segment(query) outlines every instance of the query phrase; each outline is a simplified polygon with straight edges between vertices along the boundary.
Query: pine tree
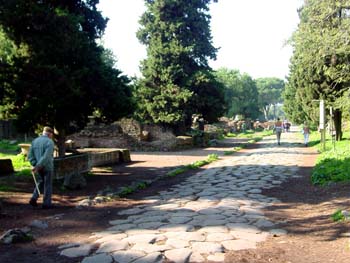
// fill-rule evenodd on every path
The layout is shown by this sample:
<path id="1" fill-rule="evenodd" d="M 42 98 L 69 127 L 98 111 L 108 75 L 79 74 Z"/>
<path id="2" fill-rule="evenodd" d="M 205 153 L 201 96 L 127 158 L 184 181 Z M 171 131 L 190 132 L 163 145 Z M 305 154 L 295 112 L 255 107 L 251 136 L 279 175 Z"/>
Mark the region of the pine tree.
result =
<path id="1" fill-rule="evenodd" d="M 295 93 L 295 103 L 289 103 L 289 105 L 297 105 L 308 115 L 303 118 L 316 121 L 317 117 L 317 110 L 312 100 L 322 99 L 326 100 L 328 106 L 334 106 L 334 102 L 343 96 L 350 83 L 350 47 L 349 43 L 350 25 L 350 0 L 323 1 L 307 0 L 300 11 L 300 23 L 297 30 L 292 37 L 292 43 L 294 47 L 294 52 L 291 61 L 291 70 L 288 87 L 289 91 Z M 334 116 L 337 140 L 341 140 L 341 124 L 342 114 L 341 109 L 335 109 Z"/>
<path id="2" fill-rule="evenodd" d="M 208 63 L 208 59 L 215 59 L 217 50 L 212 44 L 212 38 L 209 25 L 210 19 L 208 12 L 208 6 L 211 0 L 147 0 L 147 10 L 142 16 L 140 21 L 141 27 L 137 33 L 138 38 L 142 44 L 146 45 L 148 57 L 141 63 L 141 70 L 144 78 L 140 82 L 136 93 L 139 105 L 138 116 L 145 121 L 163 124 L 174 127 L 177 131 L 183 131 L 190 123 L 192 114 L 202 113 L 209 122 L 223 113 L 223 108 L 219 106 L 223 96 L 220 84 L 216 82 Z"/>

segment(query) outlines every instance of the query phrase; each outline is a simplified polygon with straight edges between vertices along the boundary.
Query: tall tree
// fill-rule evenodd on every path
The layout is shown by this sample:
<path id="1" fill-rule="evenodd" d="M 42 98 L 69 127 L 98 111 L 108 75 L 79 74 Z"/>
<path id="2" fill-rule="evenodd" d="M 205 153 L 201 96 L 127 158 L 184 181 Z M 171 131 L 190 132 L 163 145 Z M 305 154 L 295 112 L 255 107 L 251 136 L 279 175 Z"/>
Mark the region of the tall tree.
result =
<path id="1" fill-rule="evenodd" d="M 258 102 L 258 94 L 256 84 L 254 80 L 247 74 L 242 74 L 237 70 L 232 70 L 225 68 L 221 68 L 216 71 L 216 76 L 218 80 L 224 85 L 225 97 L 225 103 L 227 106 L 226 116 L 230 117 L 234 117 L 236 115 L 242 115 L 247 118 L 255 119 L 259 114 L 259 110 L 257 106 Z"/>
<path id="2" fill-rule="evenodd" d="M 209 25 L 210 18 L 208 5 L 212 0 L 145 0 L 147 9 L 140 19 L 141 28 L 137 31 L 137 36 L 141 43 L 147 46 L 148 57 L 141 64 L 141 70 L 144 78 L 140 81 L 136 94 L 139 103 L 138 116 L 146 121 L 169 125 L 181 131 L 190 125 L 192 114 L 201 113 L 209 120 L 215 119 L 223 113 L 222 103 L 218 103 L 224 97 L 208 65 L 208 59 L 215 59 L 217 50 L 212 44 L 212 38 Z"/>
<path id="3" fill-rule="evenodd" d="M 256 79 L 256 83 L 258 92 L 259 94 L 258 103 L 259 107 L 264 114 L 265 120 L 269 120 L 269 112 L 271 108 L 275 109 L 277 104 L 282 102 L 283 101 L 282 94 L 284 90 L 285 84 L 283 80 L 281 79 L 269 77 L 270 78 L 260 78 Z M 275 113 L 274 111 L 274 118 L 276 118 Z"/>
<path id="4" fill-rule="evenodd" d="M 291 72 L 289 78 L 288 88 L 290 92 L 295 92 L 296 96 L 294 104 L 298 104 L 307 115 L 303 119 L 310 119 L 316 121 L 317 117 L 317 109 L 312 101 L 322 99 L 326 100 L 326 106 L 333 106 L 335 101 L 344 96 L 344 92 L 348 89 L 350 82 L 350 47 L 349 43 L 350 25 L 350 0 L 321 1 L 313 0 L 307 0 L 300 11 L 300 23 L 297 30 L 292 37 L 292 43 L 294 48 L 294 52 L 291 61 Z M 341 128 L 342 112 L 340 108 L 337 108 L 334 113 L 336 133 L 337 140 L 340 140 L 342 135 Z"/>
<path id="5" fill-rule="evenodd" d="M 0 86 L 0 119 L 7 119 L 15 117 L 9 111 L 14 107 L 13 102 L 6 97 L 5 96 L 6 93 L 9 92 L 10 86 L 5 81 L 8 77 L 7 73 L 11 73 L 5 68 L 10 69 L 9 66 L 13 66 L 15 60 L 21 57 L 25 57 L 28 53 L 25 45 L 17 46 L 14 42 L 9 39 L 3 30 L 0 25 L 0 72 L 3 72 L 0 75 L 0 83 L 3 83 Z"/>
<path id="6" fill-rule="evenodd" d="M 128 79 L 118 70 L 112 67 L 104 54 L 104 49 L 96 44 L 96 40 L 101 37 L 106 26 L 107 21 L 96 8 L 99 0 L 70 0 L 60 1 L 44 0 L 40 1 L 32 0 L 0 0 L 0 23 L 8 37 L 18 45 L 26 44 L 29 56 L 17 57 L 12 64 L 7 63 L 0 71 L 2 83 L 0 85 L 8 87 L 5 91 L 4 97 L 13 102 L 14 106 L 13 111 L 18 117 L 18 122 L 23 129 L 45 124 L 54 126 L 58 132 L 60 155 L 64 155 L 64 137 L 72 124 L 83 126 L 86 122 L 88 116 L 95 110 L 102 112 L 106 119 L 116 119 L 127 114 L 131 111 L 131 92 L 128 86 Z"/>
<path id="7" fill-rule="evenodd" d="M 285 89 L 282 95 L 283 99 L 284 99 L 283 104 L 283 109 L 285 113 L 289 120 L 295 123 L 303 123 L 305 120 L 305 116 L 308 116 L 307 115 L 304 111 L 300 103 L 299 104 L 300 99 L 297 98 L 298 94 L 294 86 L 290 84 L 291 82 L 292 81 L 288 81 L 286 84 Z"/>

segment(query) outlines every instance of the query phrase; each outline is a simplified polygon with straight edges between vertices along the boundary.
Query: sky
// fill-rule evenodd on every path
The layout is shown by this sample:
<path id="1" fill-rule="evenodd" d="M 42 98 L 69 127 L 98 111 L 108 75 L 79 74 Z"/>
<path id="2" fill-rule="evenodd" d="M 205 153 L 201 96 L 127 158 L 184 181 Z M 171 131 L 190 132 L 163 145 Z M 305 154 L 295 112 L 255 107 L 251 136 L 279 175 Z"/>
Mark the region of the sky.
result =
<path id="1" fill-rule="evenodd" d="M 213 40 L 213 45 L 219 49 L 216 61 L 209 61 L 209 65 L 215 70 L 222 67 L 238 70 L 242 73 L 246 73 L 255 79 L 263 77 L 274 77 L 285 79 L 289 71 L 289 61 L 292 54 L 292 48 L 286 42 L 297 28 L 299 21 L 297 10 L 302 4 L 304 0 L 219 0 L 218 3 L 210 3 L 210 10 L 211 20 L 210 24 Z M 117 59 L 117 68 L 130 77 L 135 76 L 140 77 L 139 65 L 141 60 L 146 58 L 146 47 L 140 44 L 135 34 L 140 26 L 138 22 L 145 9 L 144 0 L 101 0 L 98 8 L 102 13 L 104 17 L 108 17 L 109 21 L 103 38 L 104 46 L 112 50 Z"/>

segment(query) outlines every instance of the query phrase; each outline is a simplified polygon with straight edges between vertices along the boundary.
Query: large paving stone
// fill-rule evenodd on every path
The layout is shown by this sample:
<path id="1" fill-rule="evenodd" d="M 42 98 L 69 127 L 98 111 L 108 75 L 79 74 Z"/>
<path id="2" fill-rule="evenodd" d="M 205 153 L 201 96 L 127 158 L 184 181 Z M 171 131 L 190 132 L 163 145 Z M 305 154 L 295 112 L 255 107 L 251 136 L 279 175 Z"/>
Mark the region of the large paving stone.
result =
<path id="1" fill-rule="evenodd" d="M 119 212 L 118 211 L 118 215 L 131 215 L 138 214 L 144 211 L 142 210 L 144 209 L 136 208 L 132 208 L 130 209 L 123 210 Z"/>
<path id="2" fill-rule="evenodd" d="M 128 242 L 119 240 L 110 240 L 112 241 L 108 241 L 104 243 L 102 243 L 102 244 L 96 252 L 97 253 L 106 253 L 120 250 L 124 250 L 128 248 Z"/>
<path id="3" fill-rule="evenodd" d="M 163 234 L 169 239 L 177 239 L 187 241 L 205 241 L 206 237 L 206 234 L 202 232 L 203 233 L 199 232 L 195 231 L 197 232 L 168 232 Z"/>
<path id="4" fill-rule="evenodd" d="M 224 262 L 225 258 L 225 253 L 216 253 L 212 255 L 210 255 L 206 258 L 211 262 Z"/>
<path id="5" fill-rule="evenodd" d="M 151 229 L 129 229 L 124 232 L 128 235 L 128 236 L 142 234 L 157 234 L 161 233 L 157 230 Z"/>
<path id="6" fill-rule="evenodd" d="M 162 252 L 166 250 L 172 249 L 174 248 L 168 245 L 159 245 L 155 244 L 141 243 L 136 243 L 132 248 L 133 250 L 137 250 L 142 251 L 148 254 L 150 253 L 157 252 Z"/>
<path id="7" fill-rule="evenodd" d="M 247 240 L 243 240 L 237 239 L 239 240 L 234 240 L 226 241 L 222 242 L 223 247 L 227 250 L 234 250 L 234 251 L 246 249 L 255 249 L 256 247 L 256 242 L 254 242 Z"/>
<path id="8" fill-rule="evenodd" d="M 104 254 L 100 254 L 88 257 L 85 257 L 81 263 L 112 263 L 113 261 L 112 257 L 110 255 L 103 253 Z"/>
<path id="9" fill-rule="evenodd" d="M 109 224 L 113 225 L 117 225 L 130 223 L 131 220 L 130 219 L 126 219 L 120 220 L 122 219 L 119 219 L 115 220 L 111 220 L 110 219 Z"/>
<path id="10" fill-rule="evenodd" d="M 127 237 L 128 236 L 124 233 L 119 233 L 117 234 L 113 234 L 105 236 L 94 241 L 94 243 L 102 243 L 107 242 L 113 240 L 122 240 L 122 239 Z"/>
<path id="11" fill-rule="evenodd" d="M 198 232 L 203 233 L 225 233 L 229 232 L 229 228 L 226 226 L 205 226 L 207 227 L 203 227 L 198 230 Z"/>
<path id="12" fill-rule="evenodd" d="M 160 222 L 156 221 L 158 222 L 151 222 L 141 223 L 137 225 L 139 227 L 137 228 L 146 229 L 156 229 L 163 225 L 165 225 L 165 223 Z"/>
<path id="13" fill-rule="evenodd" d="M 128 251 L 120 251 L 114 252 L 111 254 L 113 258 L 116 262 L 128 263 L 133 261 L 139 258 L 146 256 L 146 253 L 142 251 L 130 250 L 126 250 Z"/>
<path id="14" fill-rule="evenodd" d="M 228 233 L 208 233 L 207 236 L 206 241 L 211 242 L 221 242 L 227 240 L 233 240 L 234 238 L 234 236 L 232 234 Z"/>
<path id="15" fill-rule="evenodd" d="M 188 261 L 192 253 L 192 250 L 188 248 L 179 248 L 181 249 L 176 249 L 165 251 L 165 257 L 172 262 L 181 263 L 189 262 Z"/>
<path id="16" fill-rule="evenodd" d="M 205 220 L 202 224 L 202 226 L 219 226 L 224 225 L 230 222 L 229 221 L 228 219 L 220 219 L 222 220 L 216 219 L 218 220 L 212 219 L 213 220 L 208 219 L 210 220 Z"/>
<path id="17" fill-rule="evenodd" d="M 140 258 L 135 261 L 132 262 L 134 263 L 159 263 L 163 262 L 164 258 L 162 254 L 158 252 L 154 252 L 154 253 L 149 254 L 144 257 Z"/>
<path id="18" fill-rule="evenodd" d="M 169 238 L 166 242 L 165 244 L 178 249 L 181 248 L 189 247 L 190 245 L 189 241 L 179 239 L 175 238 Z"/>
<path id="19" fill-rule="evenodd" d="M 223 252 L 223 247 L 220 243 L 212 242 L 192 242 L 191 246 L 193 251 L 195 251 L 199 253 L 211 254 L 219 252 Z"/>
<path id="20" fill-rule="evenodd" d="M 172 232 L 181 231 L 185 232 L 192 231 L 194 229 L 193 225 L 187 224 L 168 224 L 160 227 L 159 230 L 165 232 Z"/>
<path id="21" fill-rule="evenodd" d="M 205 215 L 199 215 L 192 218 L 195 220 L 207 221 L 212 220 L 221 220 L 226 219 L 226 216 L 219 214 L 209 214 Z"/>
<path id="22" fill-rule="evenodd" d="M 231 231 L 230 233 L 237 239 L 242 239 L 251 241 L 256 242 L 260 242 L 266 240 L 269 234 L 266 232 L 256 233 L 240 231 Z"/>
<path id="23" fill-rule="evenodd" d="M 60 252 L 60 255 L 65 256 L 71 258 L 79 257 L 83 256 L 87 256 L 90 252 L 92 249 L 92 245 L 90 244 L 85 244 L 78 247 L 76 247 L 65 249 Z"/>
<path id="24" fill-rule="evenodd" d="M 157 222 L 163 221 L 163 220 L 167 219 L 167 216 L 163 215 L 158 215 L 156 216 L 142 216 L 139 218 L 133 221 L 134 224 L 148 223 L 156 221 Z"/>
<path id="25" fill-rule="evenodd" d="M 249 224 L 241 223 L 230 223 L 226 225 L 228 229 L 230 229 L 232 231 L 240 231 L 245 232 L 258 233 L 262 231 L 257 228 L 258 227 Z"/>
<path id="26" fill-rule="evenodd" d="M 188 222 L 193 219 L 190 217 L 180 217 L 176 216 L 178 217 L 170 217 L 168 220 L 170 223 L 175 224 L 187 223 Z"/>
<path id="27" fill-rule="evenodd" d="M 127 224 L 116 225 L 109 228 L 106 230 L 113 231 L 123 231 L 128 229 L 132 229 L 136 228 L 136 225 L 131 223 L 127 223 Z"/>
<path id="28" fill-rule="evenodd" d="M 157 239 L 157 235 L 155 234 L 139 234 L 141 235 L 136 235 L 130 236 L 126 238 L 123 239 L 123 241 L 130 243 L 136 244 L 137 243 L 152 243 Z"/>
<path id="29" fill-rule="evenodd" d="M 262 218 L 263 219 L 260 219 L 256 222 L 253 224 L 260 228 L 270 228 L 274 226 L 275 224 L 272 222 L 268 220 L 266 220 Z"/>
<path id="30" fill-rule="evenodd" d="M 189 260 L 190 262 L 194 262 L 198 263 L 206 261 L 205 257 L 203 256 L 199 253 L 194 251 L 191 255 Z"/>

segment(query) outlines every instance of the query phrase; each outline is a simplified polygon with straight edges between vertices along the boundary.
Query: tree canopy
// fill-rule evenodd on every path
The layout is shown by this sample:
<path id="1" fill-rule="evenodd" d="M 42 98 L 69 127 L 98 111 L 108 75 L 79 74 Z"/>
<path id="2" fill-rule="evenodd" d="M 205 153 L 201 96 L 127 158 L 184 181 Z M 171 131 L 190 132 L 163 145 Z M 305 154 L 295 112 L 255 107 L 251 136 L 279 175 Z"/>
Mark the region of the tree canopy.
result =
<path id="1" fill-rule="evenodd" d="M 227 106 L 226 117 L 235 117 L 235 115 L 241 115 L 247 118 L 255 119 L 259 116 L 258 101 L 258 96 L 259 98 L 256 82 L 246 73 L 242 74 L 237 70 L 232 70 L 225 68 L 221 68 L 216 71 L 216 78 L 224 85 L 225 103 Z"/>
<path id="2" fill-rule="evenodd" d="M 318 117 L 318 110 L 313 100 L 325 99 L 327 106 L 336 106 L 334 102 L 343 97 L 345 91 L 349 88 L 350 76 L 350 47 L 349 43 L 350 23 L 350 0 L 323 1 L 307 0 L 299 11 L 300 23 L 291 40 L 294 50 L 291 61 L 290 72 L 286 89 L 285 98 L 286 102 L 284 110 L 290 114 L 297 110 L 300 114 L 292 114 L 291 116 L 299 121 L 308 120 L 316 121 Z M 334 113 L 337 140 L 341 138 L 341 122 L 342 110 L 337 107 Z"/>
<path id="3" fill-rule="evenodd" d="M 270 77 L 268 78 L 260 78 L 256 79 L 256 83 L 258 92 L 259 93 L 258 100 L 259 109 L 264 113 L 265 120 L 268 120 L 270 111 L 271 108 L 275 108 L 278 103 L 282 103 L 283 101 L 282 94 L 284 90 L 285 86 L 284 80 L 276 78 L 272 78 Z M 274 118 L 276 118 L 275 114 L 274 113 Z"/>
<path id="4" fill-rule="evenodd" d="M 222 100 L 223 96 L 222 90 L 216 80 L 208 64 L 208 60 L 216 58 L 217 49 L 213 46 L 209 23 L 211 18 L 208 12 L 210 0 L 181 0 L 177 1 L 169 0 L 147 0 L 146 3 L 147 9 L 140 19 L 141 27 L 137 33 L 138 38 L 142 44 L 146 45 L 148 57 L 140 64 L 143 78 L 139 83 L 136 93 L 137 100 L 139 104 L 138 115 L 142 120 L 173 126 L 176 130 L 190 125 L 192 114 L 202 113 L 207 121 L 211 121 L 220 116 L 223 112 Z"/>
<path id="5" fill-rule="evenodd" d="M 27 53 L 22 56 L 15 56 L 12 61 L 1 60 L 0 78 L 2 90 L 2 101 L 11 102 L 15 106 L 10 110 L 17 115 L 18 123 L 24 129 L 38 125 L 52 125 L 57 129 L 63 138 L 72 124 L 80 127 L 85 124 L 89 115 L 95 110 L 101 111 L 106 119 L 115 119 L 127 115 L 132 110 L 131 103 L 131 92 L 128 86 L 128 78 L 121 75 L 120 71 L 112 66 L 104 49 L 95 42 L 101 37 L 106 26 L 107 21 L 96 8 L 99 0 L 75 0 L 57 1 L 45 0 L 41 1 L 29 0 L 0 0 L 0 23 L 7 38 L 12 40 L 17 47 L 25 46 Z"/>

